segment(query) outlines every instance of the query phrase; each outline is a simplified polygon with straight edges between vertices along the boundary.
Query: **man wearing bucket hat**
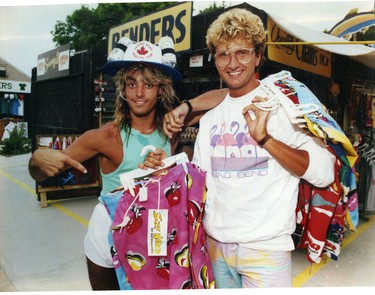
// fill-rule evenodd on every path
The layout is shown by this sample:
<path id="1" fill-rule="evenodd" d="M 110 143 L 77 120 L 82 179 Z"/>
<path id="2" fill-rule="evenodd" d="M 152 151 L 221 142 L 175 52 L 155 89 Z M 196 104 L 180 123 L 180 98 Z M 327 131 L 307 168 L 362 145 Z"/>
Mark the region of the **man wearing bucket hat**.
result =
<path id="1" fill-rule="evenodd" d="M 98 155 L 102 179 L 102 187 L 101 196 L 121 186 L 119 175 L 125 172 L 136 169 L 143 162 L 145 157 L 142 152 L 145 147 L 150 146 L 164 150 L 169 157 L 173 151 L 174 141 L 169 139 L 165 134 L 162 127 L 163 117 L 166 113 L 172 110 L 177 101 L 173 87 L 171 82 L 180 80 L 183 76 L 173 67 L 176 63 L 173 41 L 170 37 L 162 37 L 159 42 L 158 46 L 146 41 L 135 43 L 127 38 L 122 38 L 117 46 L 108 57 L 108 63 L 104 65 L 103 72 L 115 76 L 116 88 L 118 95 L 115 107 L 114 120 L 97 129 L 90 130 L 81 135 L 73 144 L 63 151 L 40 149 L 34 152 L 29 162 L 30 175 L 37 181 L 42 181 L 48 177 L 55 176 L 71 166 L 86 174 L 86 169 L 80 163 Z M 111 224 L 111 220 L 102 202 L 99 202 L 93 212 L 84 242 L 84 248 L 87 259 L 90 282 L 93 290 L 115 290 L 119 288 L 112 260 L 110 245 L 108 241 L 108 233 Z"/>

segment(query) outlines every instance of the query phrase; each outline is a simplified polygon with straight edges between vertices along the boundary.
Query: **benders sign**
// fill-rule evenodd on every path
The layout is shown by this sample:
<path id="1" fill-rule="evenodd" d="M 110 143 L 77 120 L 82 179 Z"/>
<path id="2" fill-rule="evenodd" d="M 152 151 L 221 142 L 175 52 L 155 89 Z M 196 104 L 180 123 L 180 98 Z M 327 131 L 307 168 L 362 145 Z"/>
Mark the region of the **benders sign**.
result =
<path id="1" fill-rule="evenodd" d="M 131 21 L 110 29 L 109 33 L 108 54 L 112 51 L 116 44 L 123 36 L 127 37 L 133 41 L 138 42 L 142 40 L 146 40 L 154 44 L 156 44 L 161 37 L 168 36 L 174 40 L 175 44 L 175 52 L 189 50 L 191 46 L 190 38 L 192 14 L 192 1 L 180 4 L 157 12 L 135 20 Z"/>

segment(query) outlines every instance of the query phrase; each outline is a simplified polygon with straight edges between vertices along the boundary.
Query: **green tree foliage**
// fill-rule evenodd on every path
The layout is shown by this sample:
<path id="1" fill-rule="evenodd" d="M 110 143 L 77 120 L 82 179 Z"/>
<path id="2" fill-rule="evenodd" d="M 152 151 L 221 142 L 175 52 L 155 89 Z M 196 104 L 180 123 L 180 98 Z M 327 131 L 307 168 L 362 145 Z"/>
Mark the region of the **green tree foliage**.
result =
<path id="1" fill-rule="evenodd" d="M 208 7 L 204 9 L 199 11 L 199 14 L 203 14 L 215 11 L 222 9 L 223 11 L 226 7 L 226 5 L 224 1 L 223 0 L 221 5 L 216 4 L 216 2 L 215 2 Z"/>
<path id="2" fill-rule="evenodd" d="M 51 31 L 56 47 L 70 43 L 72 48 L 78 51 L 105 45 L 107 41 L 109 29 L 113 27 L 132 20 L 171 6 L 179 2 L 138 2 L 128 3 L 99 3 L 96 8 L 89 8 L 88 6 L 82 5 L 80 9 L 73 12 L 71 15 L 67 16 L 65 22 L 59 21 L 56 24 L 54 30 Z"/>
<path id="3" fill-rule="evenodd" d="M 362 31 L 363 32 L 358 32 L 356 36 L 357 37 L 357 41 L 371 41 L 375 40 L 375 26 L 372 26 L 368 28 L 367 29 Z"/>
<path id="4" fill-rule="evenodd" d="M 9 156 L 18 155 L 27 153 L 31 152 L 31 140 L 27 138 L 26 139 L 25 133 L 26 135 L 26 128 L 24 124 L 21 124 L 19 129 L 16 127 L 10 132 L 9 137 L 0 142 L 0 155 Z"/>

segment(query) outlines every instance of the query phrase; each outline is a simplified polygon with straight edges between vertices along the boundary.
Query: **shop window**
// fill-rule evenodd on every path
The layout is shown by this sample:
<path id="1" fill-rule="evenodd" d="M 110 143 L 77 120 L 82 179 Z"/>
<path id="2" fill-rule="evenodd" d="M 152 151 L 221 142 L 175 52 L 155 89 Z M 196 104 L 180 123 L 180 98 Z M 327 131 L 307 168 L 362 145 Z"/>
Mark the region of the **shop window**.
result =
<path id="1" fill-rule="evenodd" d="M 7 77 L 6 71 L 6 67 L 4 66 L 0 66 L 0 77 Z"/>

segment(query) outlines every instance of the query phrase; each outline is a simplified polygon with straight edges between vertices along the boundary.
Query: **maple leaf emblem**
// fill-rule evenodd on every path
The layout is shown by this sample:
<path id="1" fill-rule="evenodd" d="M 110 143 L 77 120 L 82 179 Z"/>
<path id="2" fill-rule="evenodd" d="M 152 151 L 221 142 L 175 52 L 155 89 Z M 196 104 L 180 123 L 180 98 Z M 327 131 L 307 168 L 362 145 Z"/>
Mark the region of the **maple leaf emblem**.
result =
<path id="1" fill-rule="evenodd" d="M 143 45 L 138 51 L 137 49 L 137 53 L 140 55 L 146 55 L 148 52 Z"/>

